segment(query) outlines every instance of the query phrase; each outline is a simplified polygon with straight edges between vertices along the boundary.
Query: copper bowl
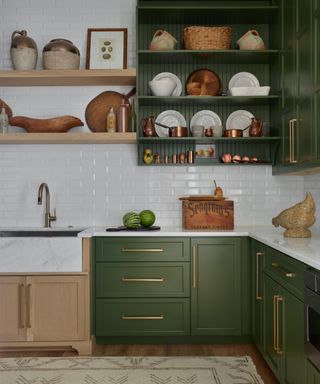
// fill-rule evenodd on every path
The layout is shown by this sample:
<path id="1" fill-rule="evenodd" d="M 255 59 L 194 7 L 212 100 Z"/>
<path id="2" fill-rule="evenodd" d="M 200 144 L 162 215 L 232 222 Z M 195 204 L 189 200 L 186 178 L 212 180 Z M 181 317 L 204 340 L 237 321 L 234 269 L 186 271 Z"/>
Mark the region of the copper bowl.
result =
<path id="1" fill-rule="evenodd" d="M 242 137 L 243 135 L 243 130 L 239 129 L 227 129 L 226 131 L 225 129 L 224 136 L 227 137 L 235 138 L 238 137 Z"/>

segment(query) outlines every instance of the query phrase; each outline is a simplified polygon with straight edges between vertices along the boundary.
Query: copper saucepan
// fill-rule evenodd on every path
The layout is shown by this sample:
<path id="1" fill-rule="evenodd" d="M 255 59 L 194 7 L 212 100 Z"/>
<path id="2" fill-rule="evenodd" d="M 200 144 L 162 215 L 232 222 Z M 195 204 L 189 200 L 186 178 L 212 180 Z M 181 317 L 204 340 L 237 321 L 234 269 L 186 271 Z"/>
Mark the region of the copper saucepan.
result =
<path id="1" fill-rule="evenodd" d="M 243 129 L 226 129 L 224 133 L 224 136 L 227 137 L 233 137 L 231 138 L 241 137 L 243 136 L 243 132 L 249 128 L 250 126 L 250 125 Z"/>
<path id="2" fill-rule="evenodd" d="M 155 122 L 156 125 L 160 126 L 169 130 L 169 137 L 187 137 L 188 135 L 188 127 L 178 126 L 170 127 L 165 125 L 161 123 Z"/>

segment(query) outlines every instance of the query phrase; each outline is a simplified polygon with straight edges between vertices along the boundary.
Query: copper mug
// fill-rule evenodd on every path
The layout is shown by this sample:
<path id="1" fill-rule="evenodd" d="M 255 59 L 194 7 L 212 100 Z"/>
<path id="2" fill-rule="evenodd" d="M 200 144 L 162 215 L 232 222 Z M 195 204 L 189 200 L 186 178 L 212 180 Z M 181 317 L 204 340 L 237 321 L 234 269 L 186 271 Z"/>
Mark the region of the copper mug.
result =
<path id="1" fill-rule="evenodd" d="M 154 117 L 152 116 L 148 116 L 150 117 L 142 118 L 141 122 L 141 126 L 143 133 L 144 136 L 147 137 L 152 137 L 156 136 L 155 126 Z"/>
<path id="2" fill-rule="evenodd" d="M 212 137 L 213 135 L 213 130 L 210 126 L 209 128 L 206 128 L 204 132 L 205 132 L 205 136 L 208 137 Z"/>
<path id="3" fill-rule="evenodd" d="M 263 123 L 261 119 L 258 119 L 254 117 L 252 117 L 251 120 L 251 124 L 249 128 L 249 136 L 252 137 L 260 137 L 262 134 L 262 129 Z"/>

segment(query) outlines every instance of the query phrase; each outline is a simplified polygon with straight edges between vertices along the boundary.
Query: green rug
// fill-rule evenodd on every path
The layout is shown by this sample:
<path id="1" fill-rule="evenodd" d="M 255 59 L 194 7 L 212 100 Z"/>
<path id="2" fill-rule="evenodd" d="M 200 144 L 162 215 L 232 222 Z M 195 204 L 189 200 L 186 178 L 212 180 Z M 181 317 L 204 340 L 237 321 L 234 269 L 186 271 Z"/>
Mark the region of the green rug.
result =
<path id="1" fill-rule="evenodd" d="M 6 384 L 263 384 L 250 357 L 177 357 L 116 357 L 86 357 L 52 358 L 6 358 L 0 359 L 0 384 Z"/>

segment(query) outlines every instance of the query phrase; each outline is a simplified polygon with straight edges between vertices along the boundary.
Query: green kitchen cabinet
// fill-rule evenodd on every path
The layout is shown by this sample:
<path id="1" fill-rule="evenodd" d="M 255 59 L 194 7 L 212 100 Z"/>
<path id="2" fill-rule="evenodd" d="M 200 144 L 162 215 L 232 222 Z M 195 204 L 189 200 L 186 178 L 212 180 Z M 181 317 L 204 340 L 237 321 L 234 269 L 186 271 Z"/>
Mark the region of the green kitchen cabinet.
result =
<path id="1" fill-rule="evenodd" d="M 253 330 L 253 338 L 254 342 L 261 352 L 265 351 L 264 350 L 263 322 L 263 303 L 264 297 L 262 289 L 263 289 L 262 281 L 263 277 L 263 266 L 265 254 L 265 245 L 257 241 L 253 240 L 251 242 L 251 251 L 253 268 L 252 269 L 252 304 L 253 320 L 252 324 Z"/>
<path id="2" fill-rule="evenodd" d="M 260 162 L 247 166 L 256 166 L 260 163 L 271 164 L 275 161 L 276 152 L 280 141 L 281 61 L 280 25 L 281 21 L 281 0 L 235 0 L 231 1 L 205 0 L 181 1 L 137 0 L 137 119 L 138 165 L 145 165 L 143 158 L 145 149 L 151 149 L 159 160 L 154 166 L 172 166 L 174 155 L 184 154 L 189 151 L 196 151 L 198 144 L 214 146 L 215 154 L 214 158 L 205 158 L 196 156 L 193 163 L 178 161 L 178 166 L 193 165 L 221 165 L 221 155 L 225 153 L 238 154 L 242 156 L 257 157 Z M 221 124 L 225 127 L 228 116 L 236 110 L 246 110 L 271 125 L 271 132 L 269 136 L 232 138 L 224 137 L 192 137 L 191 132 L 191 120 L 197 112 L 207 111 L 203 120 L 207 128 L 211 125 L 219 124 L 218 119 L 213 122 L 211 113 L 215 112 L 221 120 Z M 185 49 L 183 31 L 185 27 L 194 25 L 212 27 L 226 25 L 232 27 L 232 37 L 230 49 Z M 218 95 L 187 95 L 187 79 L 192 72 L 203 68 L 214 71 L 221 80 L 221 89 Z M 230 79 L 238 72 L 249 72 L 256 76 L 261 86 L 271 86 L 271 94 L 262 96 L 231 96 L 228 90 Z M 156 126 L 157 135 L 150 137 L 144 136 L 142 119 L 153 115 L 156 120 L 161 113 L 160 121 L 173 123 L 179 120 L 189 128 L 189 137 L 170 138 L 165 129 Z M 148 84 L 157 74 L 170 72 L 181 81 L 182 91 L 170 96 L 153 96 Z M 266 50 L 240 50 L 236 41 L 248 31 L 253 29 L 257 30 L 266 44 Z M 149 46 L 157 30 L 165 30 L 175 37 L 177 41 L 176 49 L 161 51 L 150 50 Z M 178 81 L 177 91 L 180 85 Z"/>
<path id="3" fill-rule="evenodd" d="M 316 148 L 316 141 L 317 133 L 315 116 L 313 112 L 316 101 L 314 83 L 315 79 L 314 66 L 314 58 L 315 54 L 314 39 L 318 38 L 314 32 L 314 23 L 315 13 L 313 1 L 293 0 L 284 0 L 282 3 L 282 47 L 283 51 L 282 56 L 282 81 L 283 85 L 282 100 L 282 140 L 278 154 L 278 160 L 277 165 L 274 169 L 274 174 L 297 172 L 314 167 L 317 159 Z"/>
<path id="4" fill-rule="evenodd" d="M 306 362 L 307 378 L 306 384 L 320 384 L 320 373 L 313 365 L 308 359 Z"/>
<path id="5" fill-rule="evenodd" d="M 95 335 L 98 343 L 104 342 L 103 337 L 150 336 L 178 336 L 189 335 L 190 331 L 190 298 L 190 242 L 189 238 L 173 237 L 103 237 L 94 239 L 94 278 L 93 291 Z"/>
<path id="6" fill-rule="evenodd" d="M 270 248 L 266 248 L 266 258 L 263 277 L 263 293 L 264 297 L 263 316 L 265 347 L 263 354 L 269 366 L 281 383 L 292 384 L 300 384 L 306 381 L 304 342 L 304 304 L 300 297 L 303 297 L 303 280 L 301 280 L 303 264 L 295 261 L 290 261 L 290 257 L 284 255 Z"/>
<path id="7" fill-rule="evenodd" d="M 192 255 L 191 292 L 191 335 L 214 335 L 216 336 L 241 335 L 241 324 L 242 326 L 241 308 L 242 302 L 247 300 L 242 296 L 241 289 L 241 272 L 242 268 L 241 249 L 241 239 L 228 237 L 218 238 L 191 238 Z"/>

